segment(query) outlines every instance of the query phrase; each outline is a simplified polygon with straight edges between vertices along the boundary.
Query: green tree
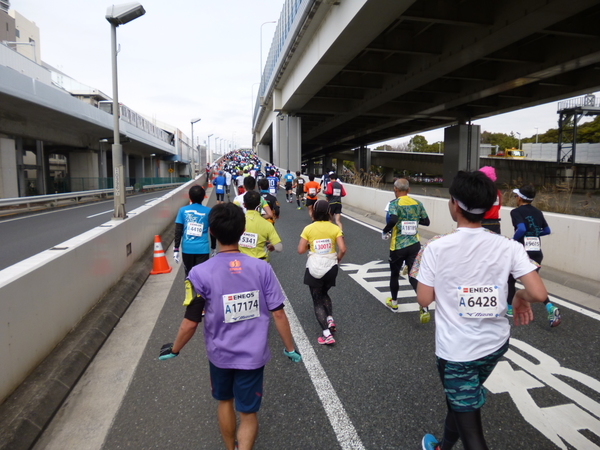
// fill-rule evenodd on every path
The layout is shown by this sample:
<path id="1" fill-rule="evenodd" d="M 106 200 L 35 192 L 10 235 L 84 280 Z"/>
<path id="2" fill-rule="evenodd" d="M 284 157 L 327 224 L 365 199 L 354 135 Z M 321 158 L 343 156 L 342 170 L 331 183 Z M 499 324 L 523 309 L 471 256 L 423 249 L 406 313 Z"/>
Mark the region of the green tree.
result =
<path id="1" fill-rule="evenodd" d="M 426 149 L 428 145 L 428 143 L 425 137 L 421 135 L 416 135 L 410 140 L 409 145 L 409 147 L 410 151 L 415 152 L 426 152 Z"/>

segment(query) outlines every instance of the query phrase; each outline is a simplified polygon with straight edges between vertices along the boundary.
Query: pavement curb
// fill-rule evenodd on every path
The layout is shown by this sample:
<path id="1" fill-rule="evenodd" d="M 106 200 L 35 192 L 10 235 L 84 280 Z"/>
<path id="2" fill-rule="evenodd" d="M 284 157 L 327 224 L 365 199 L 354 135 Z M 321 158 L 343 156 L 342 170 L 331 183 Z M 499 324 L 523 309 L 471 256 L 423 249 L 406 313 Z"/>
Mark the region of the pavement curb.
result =
<path id="1" fill-rule="evenodd" d="M 0 450 L 24 450 L 32 447 L 104 343 L 147 279 L 153 265 L 153 242 L 148 247 L 127 273 L 113 286 L 107 291 L 94 308 L 85 315 L 80 322 L 6 400 L 0 407 Z M 175 227 L 172 223 L 160 234 L 162 243 L 170 243 L 174 238 Z"/>

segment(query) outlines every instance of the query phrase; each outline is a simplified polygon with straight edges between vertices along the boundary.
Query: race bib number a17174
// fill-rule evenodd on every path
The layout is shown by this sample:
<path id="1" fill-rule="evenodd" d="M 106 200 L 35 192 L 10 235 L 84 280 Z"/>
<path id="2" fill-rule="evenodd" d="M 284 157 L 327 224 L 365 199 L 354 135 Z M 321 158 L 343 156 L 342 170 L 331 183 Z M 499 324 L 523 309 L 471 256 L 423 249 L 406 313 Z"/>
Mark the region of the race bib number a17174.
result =
<path id="1" fill-rule="evenodd" d="M 499 291 L 498 286 L 485 285 L 487 286 L 459 286 L 457 291 L 458 297 L 458 315 L 464 318 L 490 318 L 499 316 Z"/>
<path id="2" fill-rule="evenodd" d="M 259 290 L 257 290 L 239 293 L 223 295 L 222 300 L 223 300 L 224 322 L 227 323 L 233 323 L 245 320 L 256 318 L 260 316 Z"/>

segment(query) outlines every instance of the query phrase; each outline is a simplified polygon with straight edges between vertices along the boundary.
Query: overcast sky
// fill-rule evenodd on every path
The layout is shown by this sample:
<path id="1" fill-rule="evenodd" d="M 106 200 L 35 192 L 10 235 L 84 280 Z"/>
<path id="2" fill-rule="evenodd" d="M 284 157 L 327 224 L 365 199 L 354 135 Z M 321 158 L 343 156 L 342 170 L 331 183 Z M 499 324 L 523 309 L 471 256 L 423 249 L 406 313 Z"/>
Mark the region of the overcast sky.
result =
<path id="1" fill-rule="evenodd" d="M 142 0 L 146 15 L 117 28 L 117 38 L 121 48 L 118 59 L 119 87 L 119 101 L 135 111 L 175 126 L 191 136 L 191 118 L 202 118 L 201 122 L 194 125 L 194 134 L 203 144 L 211 133 L 211 148 L 215 148 L 215 137 L 234 142 L 240 147 L 251 147 L 251 114 L 260 76 L 260 57 L 261 25 L 266 22 L 278 20 L 284 0 Z M 110 25 L 105 18 L 107 8 L 114 3 L 103 0 L 11 0 L 11 7 L 36 24 L 40 30 L 41 59 L 80 82 L 98 89 L 112 97 Z M 557 126 L 556 103 L 473 122 L 482 125 L 482 131 L 510 133 L 519 131 L 523 138 L 534 135 L 537 127 L 540 133 Z M 262 27 L 262 63 L 266 59 L 276 24 L 267 24 Z M 422 134 L 432 143 L 443 139 L 443 129 Z M 407 136 L 397 142 L 408 141 Z"/>

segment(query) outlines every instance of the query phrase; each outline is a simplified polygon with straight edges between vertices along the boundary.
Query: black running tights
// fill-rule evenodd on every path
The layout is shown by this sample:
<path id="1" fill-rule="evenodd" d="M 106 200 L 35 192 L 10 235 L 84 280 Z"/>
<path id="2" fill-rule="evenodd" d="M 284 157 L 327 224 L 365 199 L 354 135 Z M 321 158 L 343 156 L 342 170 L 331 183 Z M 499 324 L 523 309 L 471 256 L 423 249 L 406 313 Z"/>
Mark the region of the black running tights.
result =
<path id="1" fill-rule="evenodd" d="M 464 450 L 487 450 L 488 447 L 485 441 L 481 419 L 481 409 L 469 412 L 454 412 L 449 407 L 445 422 L 443 439 L 440 444 L 440 450 L 450 450 L 458 440 L 460 438 L 463 444 Z"/>
<path id="2" fill-rule="evenodd" d="M 332 302 L 327 292 L 328 292 L 329 288 L 315 287 L 309 287 L 313 301 L 316 318 L 323 330 L 328 329 L 327 320 L 328 316 L 332 315 Z"/>

